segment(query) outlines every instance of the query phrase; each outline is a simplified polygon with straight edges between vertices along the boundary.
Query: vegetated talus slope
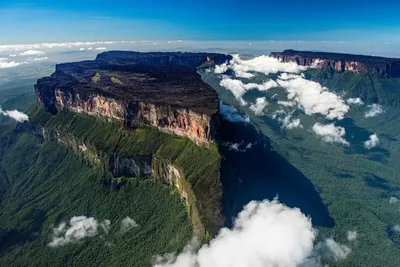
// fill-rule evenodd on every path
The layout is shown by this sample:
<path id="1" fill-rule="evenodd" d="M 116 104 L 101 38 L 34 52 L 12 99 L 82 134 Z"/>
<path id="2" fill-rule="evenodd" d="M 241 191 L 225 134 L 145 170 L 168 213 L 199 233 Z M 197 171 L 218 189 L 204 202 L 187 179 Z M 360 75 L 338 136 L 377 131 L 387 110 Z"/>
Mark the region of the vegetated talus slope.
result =
<path id="1" fill-rule="evenodd" d="M 133 178 L 127 179 L 123 187 L 116 182 L 110 184 L 104 183 L 104 172 L 88 167 L 68 149 L 17 129 L 12 129 L 2 126 L 0 135 L 0 266 L 151 266 L 152 256 L 181 249 L 192 235 L 192 230 L 179 195 L 171 188 L 152 181 Z M 49 247 L 53 228 L 63 221 L 68 222 L 72 217 L 83 215 L 94 218 L 99 221 L 111 220 L 111 228 L 108 234 L 85 239 L 78 243 L 74 243 L 56 248 Z M 140 226 L 122 234 L 120 230 L 121 221 L 128 216 L 135 220 Z"/>
<path id="2" fill-rule="evenodd" d="M 133 129 L 126 129 L 117 124 L 107 122 L 100 118 L 63 110 L 54 115 L 46 112 L 40 108 L 34 108 L 29 112 L 31 120 L 35 128 L 47 139 L 54 140 L 71 148 L 77 155 L 81 156 L 90 162 L 92 166 L 97 167 L 105 172 L 111 172 L 115 177 L 132 176 L 154 179 L 176 187 L 184 200 L 186 204 L 191 222 L 200 235 L 209 238 L 218 231 L 224 222 L 221 210 L 222 186 L 220 180 L 220 157 L 216 145 L 212 144 L 209 148 L 199 147 L 190 139 L 163 133 L 151 127 Z"/>

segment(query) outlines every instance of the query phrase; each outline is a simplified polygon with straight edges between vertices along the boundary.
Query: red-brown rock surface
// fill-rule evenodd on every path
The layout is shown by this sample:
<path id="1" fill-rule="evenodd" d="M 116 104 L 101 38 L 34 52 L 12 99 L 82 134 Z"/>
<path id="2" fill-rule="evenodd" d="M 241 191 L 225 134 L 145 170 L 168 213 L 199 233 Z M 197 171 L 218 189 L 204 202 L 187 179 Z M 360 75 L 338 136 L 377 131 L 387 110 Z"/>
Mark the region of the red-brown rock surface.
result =
<path id="1" fill-rule="evenodd" d="M 51 76 L 39 80 L 35 87 L 36 96 L 39 103 L 47 110 L 53 113 L 65 108 L 75 112 L 81 112 L 114 120 L 123 124 L 128 127 L 151 126 L 155 127 L 162 131 L 188 137 L 200 144 L 207 144 L 213 140 L 219 103 L 217 93 L 209 86 L 203 82 L 196 70 L 197 67 L 219 64 L 229 60 L 228 56 L 218 54 L 188 53 L 144 53 L 115 51 L 100 54 L 96 60 L 62 64 L 56 65 L 56 70 Z"/>
<path id="2" fill-rule="evenodd" d="M 300 51 L 290 50 L 286 50 L 282 52 L 274 52 L 269 55 L 285 62 L 295 62 L 302 66 L 310 66 L 340 72 L 350 71 L 353 72 L 367 72 L 377 74 L 386 77 L 400 77 L 400 59 L 396 58 L 389 58 L 370 56 L 335 53 Z"/>

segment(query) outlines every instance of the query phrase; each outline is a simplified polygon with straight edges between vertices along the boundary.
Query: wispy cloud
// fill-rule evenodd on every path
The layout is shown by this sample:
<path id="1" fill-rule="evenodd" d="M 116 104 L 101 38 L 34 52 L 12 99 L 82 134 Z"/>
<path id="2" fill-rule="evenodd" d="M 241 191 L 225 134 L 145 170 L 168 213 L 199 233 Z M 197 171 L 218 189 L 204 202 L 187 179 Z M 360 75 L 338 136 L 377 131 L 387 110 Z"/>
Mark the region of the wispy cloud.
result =
<path id="1" fill-rule="evenodd" d="M 255 103 L 251 104 L 249 108 L 255 113 L 255 115 L 259 116 L 264 115 L 264 113 L 263 111 L 268 104 L 268 103 L 265 97 L 260 97 L 262 98 L 257 98 Z"/>
<path id="2" fill-rule="evenodd" d="M 48 245 L 54 248 L 66 245 L 71 243 L 75 243 L 88 237 L 93 237 L 97 235 L 101 232 L 107 235 L 110 228 L 111 220 L 106 220 L 102 222 L 98 222 L 97 220 L 92 217 L 89 218 L 85 216 L 75 216 L 70 219 L 68 226 L 65 222 L 60 223 L 58 227 L 53 228 L 52 241 Z"/>
<path id="3" fill-rule="evenodd" d="M 120 230 L 122 234 L 126 233 L 135 228 L 139 227 L 139 225 L 132 219 L 128 216 L 121 221 L 121 226 Z"/>
<path id="4" fill-rule="evenodd" d="M 292 107 L 296 106 L 296 102 L 292 101 L 278 101 L 277 103 L 280 105 L 287 107 Z"/>
<path id="5" fill-rule="evenodd" d="M 347 234 L 347 240 L 350 241 L 356 241 L 358 235 L 357 231 L 348 231 Z"/>
<path id="6" fill-rule="evenodd" d="M 48 43 L 26 44 L 4 45 L 0 45 L 0 52 L 7 51 L 36 50 L 41 49 L 62 48 L 78 47 L 87 46 L 106 45 L 117 44 L 130 43 L 134 43 L 134 41 L 97 41 L 95 42 L 70 42 L 52 43 Z"/>
<path id="7" fill-rule="evenodd" d="M 29 116 L 17 110 L 13 110 L 9 111 L 8 110 L 4 111 L 0 106 L 0 114 L 7 116 L 17 121 L 18 122 L 24 122 L 29 120 Z"/>
<path id="8" fill-rule="evenodd" d="M 237 152 L 245 152 L 252 148 L 254 144 L 252 143 L 245 144 L 243 141 L 239 143 L 233 143 L 229 142 L 222 144 L 225 146 L 229 148 L 229 150 Z"/>
<path id="9" fill-rule="evenodd" d="M 394 204 L 400 201 L 399 200 L 397 197 L 390 197 L 389 202 L 389 204 Z"/>
<path id="10" fill-rule="evenodd" d="M 20 65 L 24 63 L 19 62 L 11 61 L 10 62 L 8 58 L 0 58 L 0 69 L 10 68 L 19 66 Z"/>
<path id="11" fill-rule="evenodd" d="M 246 116 L 241 115 L 237 109 L 231 106 L 223 104 L 224 103 L 220 102 L 220 107 L 219 111 L 222 116 L 227 120 L 233 122 L 248 122 L 251 120 Z"/>
<path id="12" fill-rule="evenodd" d="M 346 245 L 341 244 L 336 242 L 333 238 L 328 238 L 322 242 L 318 243 L 315 248 L 316 253 L 321 257 L 336 261 L 340 261 L 346 259 L 351 252 L 351 248 Z"/>
<path id="13" fill-rule="evenodd" d="M 21 56 L 34 56 L 47 54 L 45 52 L 37 50 L 28 50 L 19 54 Z"/>
<path id="14" fill-rule="evenodd" d="M 378 115 L 383 113 L 384 111 L 382 106 L 378 104 L 373 104 L 368 106 L 369 110 L 366 112 L 364 116 L 367 118 L 374 117 Z"/>

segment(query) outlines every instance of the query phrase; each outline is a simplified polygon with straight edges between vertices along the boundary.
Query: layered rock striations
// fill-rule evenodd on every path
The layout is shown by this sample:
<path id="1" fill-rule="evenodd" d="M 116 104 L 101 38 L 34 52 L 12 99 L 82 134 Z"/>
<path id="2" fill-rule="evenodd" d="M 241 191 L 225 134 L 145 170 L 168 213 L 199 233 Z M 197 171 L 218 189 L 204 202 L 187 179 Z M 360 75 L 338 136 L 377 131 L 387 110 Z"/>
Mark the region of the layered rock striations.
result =
<path id="1" fill-rule="evenodd" d="M 209 240 L 225 224 L 221 206 L 222 196 L 222 187 L 220 179 L 220 157 L 217 146 L 213 144 L 218 118 L 219 99 L 215 91 L 203 82 L 196 68 L 209 67 L 229 60 L 228 56 L 213 54 L 173 53 L 142 53 L 117 51 L 100 54 L 95 60 L 56 65 L 56 71 L 49 77 L 40 79 L 34 88 L 39 106 L 32 110 L 29 115 L 33 132 L 47 139 L 68 147 L 77 155 L 83 158 L 93 167 L 104 170 L 104 177 L 113 176 L 111 183 L 132 177 L 149 178 L 173 186 L 179 193 L 184 201 L 191 223 L 202 237 Z M 189 137 L 195 142 L 179 136 Z"/>
<path id="2" fill-rule="evenodd" d="M 314 52 L 304 51 L 286 50 L 282 52 L 274 52 L 269 55 L 276 58 L 277 58 L 284 62 L 295 62 L 299 65 L 320 68 L 337 72 L 366 72 L 386 77 L 400 77 L 400 59 L 392 58 L 377 57 L 373 56 L 357 55 L 337 53 Z"/>
<path id="3" fill-rule="evenodd" d="M 214 138 L 219 102 L 217 94 L 211 87 L 202 82 L 200 75 L 196 72 L 196 68 L 212 66 L 229 60 L 229 56 L 217 54 L 189 53 L 146 53 L 114 51 L 99 54 L 95 60 L 62 64 L 57 65 L 55 71 L 51 76 L 39 80 L 35 86 L 35 91 L 38 102 L 48 111 L 54 114 L 65 108 L 75 112 L 81 112 L 102 117 L 119 122 L 128 127 L 153 126 L 162 131 L 188 137 L 202 145 L 208 145 Z"/>

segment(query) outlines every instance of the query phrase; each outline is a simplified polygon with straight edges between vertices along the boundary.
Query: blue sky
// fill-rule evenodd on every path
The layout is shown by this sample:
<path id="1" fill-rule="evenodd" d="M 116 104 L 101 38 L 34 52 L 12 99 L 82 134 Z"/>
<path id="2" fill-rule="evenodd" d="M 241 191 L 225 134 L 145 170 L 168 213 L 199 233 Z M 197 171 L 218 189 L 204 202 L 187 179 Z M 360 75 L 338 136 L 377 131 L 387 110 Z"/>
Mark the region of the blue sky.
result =
<path id="1" fill-rule="evenodd" d="M 23 1 L 13 0 L 0 0 L 0 44 L 77 41 L 112 40 L 173 40 L 177 39 L 192 40 L 279 40 L 389 42 L 400 42 L 400 3 L 396 1 L 380 0 L 338 0 L 334 1 L 316 0 L 305 1 L 301 0 L 262 1 L 248 0 L 215 1 L 205 0 L 200 1 L 176 0 L 163 1 L 155 0 L 127 1 L 115 0 L 111 1 L 97 0 L 58 0 Z"/>

